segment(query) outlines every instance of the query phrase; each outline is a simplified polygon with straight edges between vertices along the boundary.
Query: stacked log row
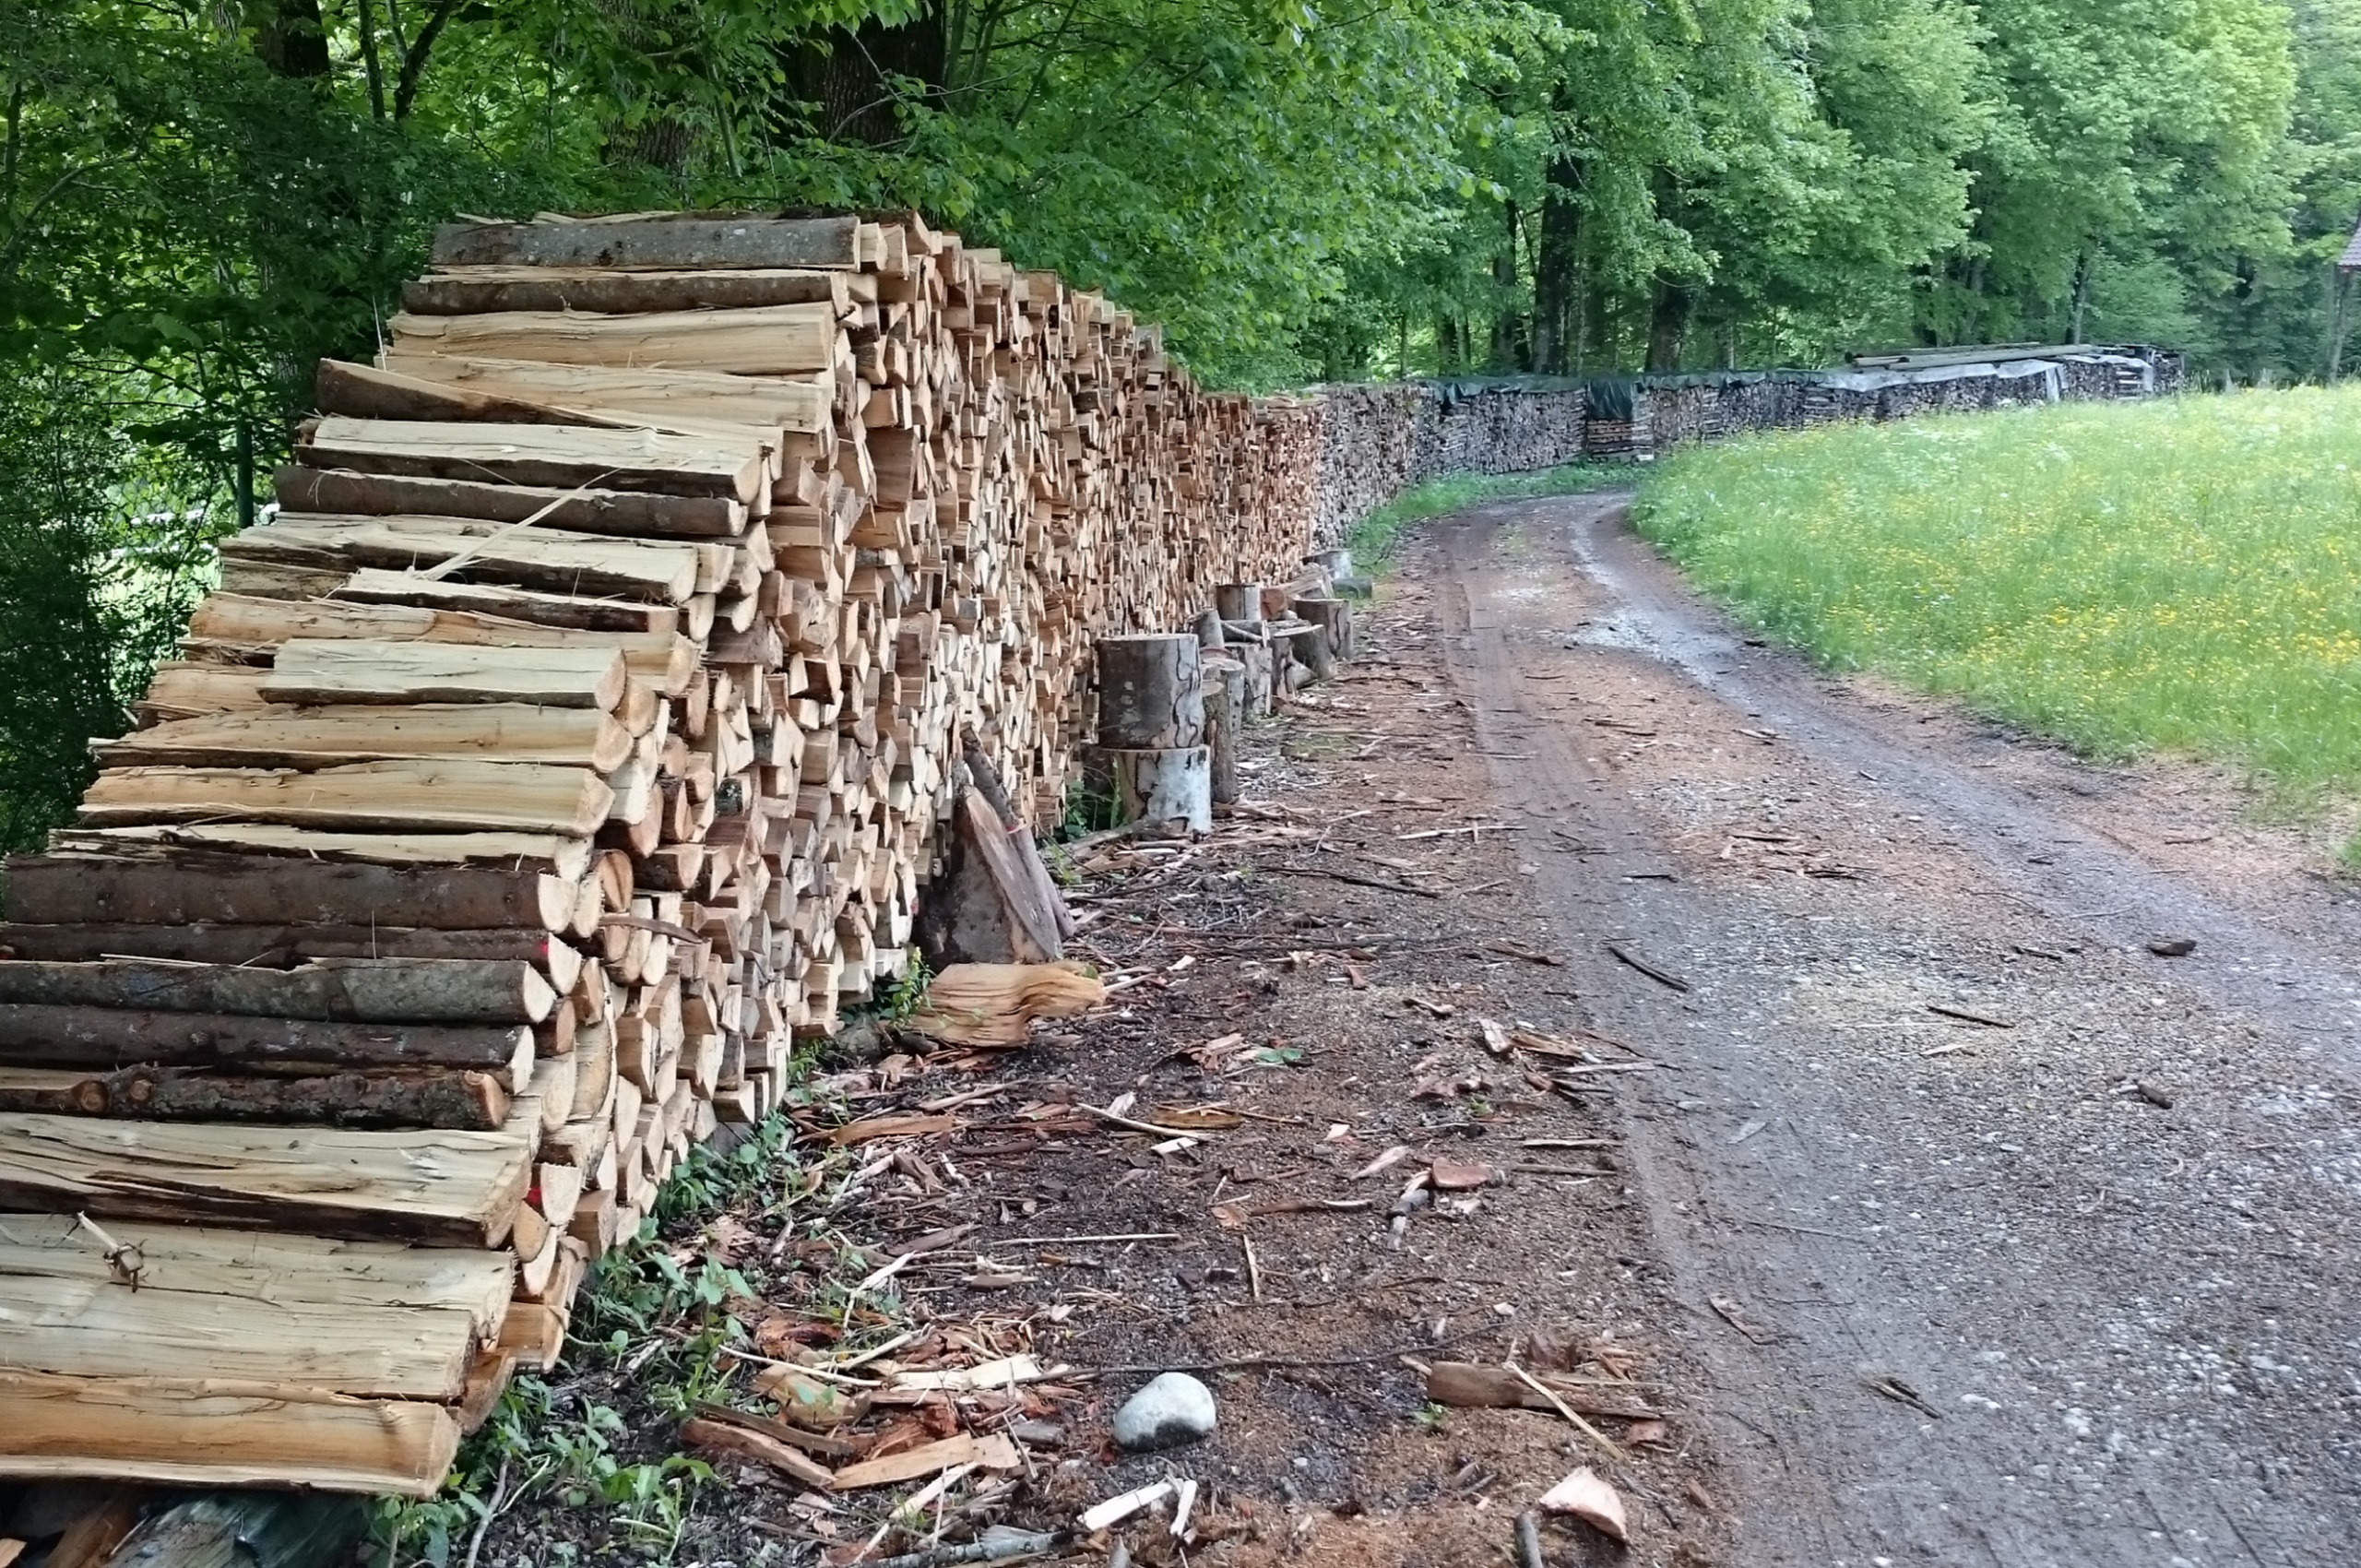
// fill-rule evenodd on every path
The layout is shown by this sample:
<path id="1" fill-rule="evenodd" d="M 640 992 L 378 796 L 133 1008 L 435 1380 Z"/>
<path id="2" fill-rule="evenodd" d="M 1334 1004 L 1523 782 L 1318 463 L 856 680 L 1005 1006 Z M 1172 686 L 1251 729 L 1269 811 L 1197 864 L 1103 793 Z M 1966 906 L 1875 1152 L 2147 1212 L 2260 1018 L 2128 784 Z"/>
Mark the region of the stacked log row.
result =
<path id="1" fill-rule="evenodd" d="M 967 757 L 998 776 L 1013 819 L 1055 815 L 1079 749 L 1099 731 L 1089 653 L 1099 636 L 1190 624 L 1221 581 L 1287 576 L 1304 554 L 1322 434 L 1318 402 L 1204 395 L 1125 312 L 905 217 L 890 220 L 673 218 L 453 226 L 373 365 L 327 363 L 270 520 L 223 542 L 221 581 L 101 764 L 75 826 L 11 868 L 0 974 L 0 1306 L 30 1291 L 41 1311 L 0 1313 L 0 1471 L 430 1492 L 514 1367 L 555 1357 L 586 1265 L 639 1221 L 693 1140 L 771 1108 L 791 1045 L 899 969 Z"/>

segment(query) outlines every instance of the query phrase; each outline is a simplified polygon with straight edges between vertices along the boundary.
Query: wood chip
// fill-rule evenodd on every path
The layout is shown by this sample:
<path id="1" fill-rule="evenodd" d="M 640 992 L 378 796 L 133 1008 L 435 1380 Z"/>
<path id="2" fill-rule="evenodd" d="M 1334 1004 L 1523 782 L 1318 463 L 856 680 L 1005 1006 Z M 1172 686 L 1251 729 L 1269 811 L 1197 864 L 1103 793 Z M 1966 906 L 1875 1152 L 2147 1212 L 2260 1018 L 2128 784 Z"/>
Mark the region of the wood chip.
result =
<path id="1" fill-rule="evenodd" d="M 892 1484 L 928 1476 L 965 1464 L 997 1469 L 1022 1469 L 1024 1461 L 1013 1440 L 1002 1432 L 980 1437 L 968 1433 L 961 1434 L 884 1456 L 843 1467 L 828 1480 L 832 1491 L 844 1491 Z"/>
<path id="2" fill-rule="evenodd" d="M 1547 1512 L 1579 1518 L 1619 1542 L 1628 1542 L 1628 1526 L 1624 1506 L 1618 1491 L 1586 1466 L 1570 1474 L 1537 1500 L 1536 1506 Z"/>

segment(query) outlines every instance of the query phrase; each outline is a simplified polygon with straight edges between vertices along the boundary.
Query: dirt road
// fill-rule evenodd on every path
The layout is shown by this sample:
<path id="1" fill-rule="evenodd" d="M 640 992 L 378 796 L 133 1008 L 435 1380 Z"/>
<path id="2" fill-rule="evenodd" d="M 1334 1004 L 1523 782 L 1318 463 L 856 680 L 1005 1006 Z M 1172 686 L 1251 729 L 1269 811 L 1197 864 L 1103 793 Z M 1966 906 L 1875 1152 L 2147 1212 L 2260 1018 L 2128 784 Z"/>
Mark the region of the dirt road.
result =
<path id="1" fill-rule="evenodd" d="M 1617 496 L 1497 506 L 1433 526 L 1403 567 L 1435 597 L 1451 682 L 1471 708 L 1499 813 L 1550 826 L 1524 838 L 1538 932 L 1560 942 L 1595 1022 L 1673 1068 L 1624 1089 L 1635 1187 L 1714 1384 L 1714 1424 L 1742 1519 L 1734 1561 L 1751 1568 L 1923 1562 L 2024 1568 L 2361 1562 L 2361 1100 L 2355 1095 L 2357 912 L 2350 891 L 2305 873 L 2288 837 L 2241 826 L 2203 779 L 2088 768 L 1918 705 L 1824 680 L 1786 655 L 1745 644 L 1625 529 Z M 1605 950 L 1604 938 L 1688 988 L 1662 984 Z M 2152 938 L 2194 939 L 2186 957 L 2152 954 Z"/>

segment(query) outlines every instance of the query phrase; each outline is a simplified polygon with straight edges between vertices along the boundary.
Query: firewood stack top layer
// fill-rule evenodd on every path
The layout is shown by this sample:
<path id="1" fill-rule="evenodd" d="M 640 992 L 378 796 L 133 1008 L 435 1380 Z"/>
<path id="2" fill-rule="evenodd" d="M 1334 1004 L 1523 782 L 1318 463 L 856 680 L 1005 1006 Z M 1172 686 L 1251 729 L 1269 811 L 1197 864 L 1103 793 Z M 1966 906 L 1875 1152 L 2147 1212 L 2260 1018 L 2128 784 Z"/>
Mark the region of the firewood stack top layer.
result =
<path id="1" fill-rule="evenodd" d="M 1204 394 L 1127 313 L 919 222 L 676 216 L 449 227 L 374 364 L 326 363 L 271 519 L 222 543 L 222 578 L 101 765 L 75 826 L 10 867 L 0 968 L 0 1473 L 431 1493 L 516 1365 L 552 1361 L 587 1265 L 638 1222 L 691 1141 L 772 1109 L 791 1045 L 900 969 L 967 735 L 991 759 L 1021 814 L 1051 819 L 1096 719 L 1088 673 L 1096 637 L 1189 625 L 1222 582 L 1287 579 L 1306 552 L 1323 435 L 1320 402 Z"/>

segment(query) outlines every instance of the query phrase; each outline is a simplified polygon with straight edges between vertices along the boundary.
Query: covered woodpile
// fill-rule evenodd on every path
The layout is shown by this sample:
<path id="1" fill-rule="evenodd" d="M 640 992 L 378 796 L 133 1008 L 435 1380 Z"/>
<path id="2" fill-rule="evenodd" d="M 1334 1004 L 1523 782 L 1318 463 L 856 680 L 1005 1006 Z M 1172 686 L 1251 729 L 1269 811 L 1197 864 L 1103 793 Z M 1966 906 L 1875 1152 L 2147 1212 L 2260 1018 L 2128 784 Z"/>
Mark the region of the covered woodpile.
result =
<path id="1" fill-rule="evenodd" d="M 1323 435 L 1318 401 L 1204 394 L 1124 311 L 904 217 L 886 221 L 659 217 L 447 227 L 374 364 L 327 363 L 271 519 L 223 543 L 221 582 L 101 763 L 74 827 L 10 867 L 0 968 L 0 1271 L 42 1309 L 0 1328 L 0 1472 L 430 1493 L 514 1368 L 555 1359 L 586 1265 L 636 1225 L 691 1142 L 776 1105 L 790 1048 L 899 972 L 965 773 L 979 769 L 1017 826 L 1055 819 L 1079 749 L 1102 736 L 1090 661 L 1100 636 L 1191 627 L 1220 585 L 1298 578 Z"/>

